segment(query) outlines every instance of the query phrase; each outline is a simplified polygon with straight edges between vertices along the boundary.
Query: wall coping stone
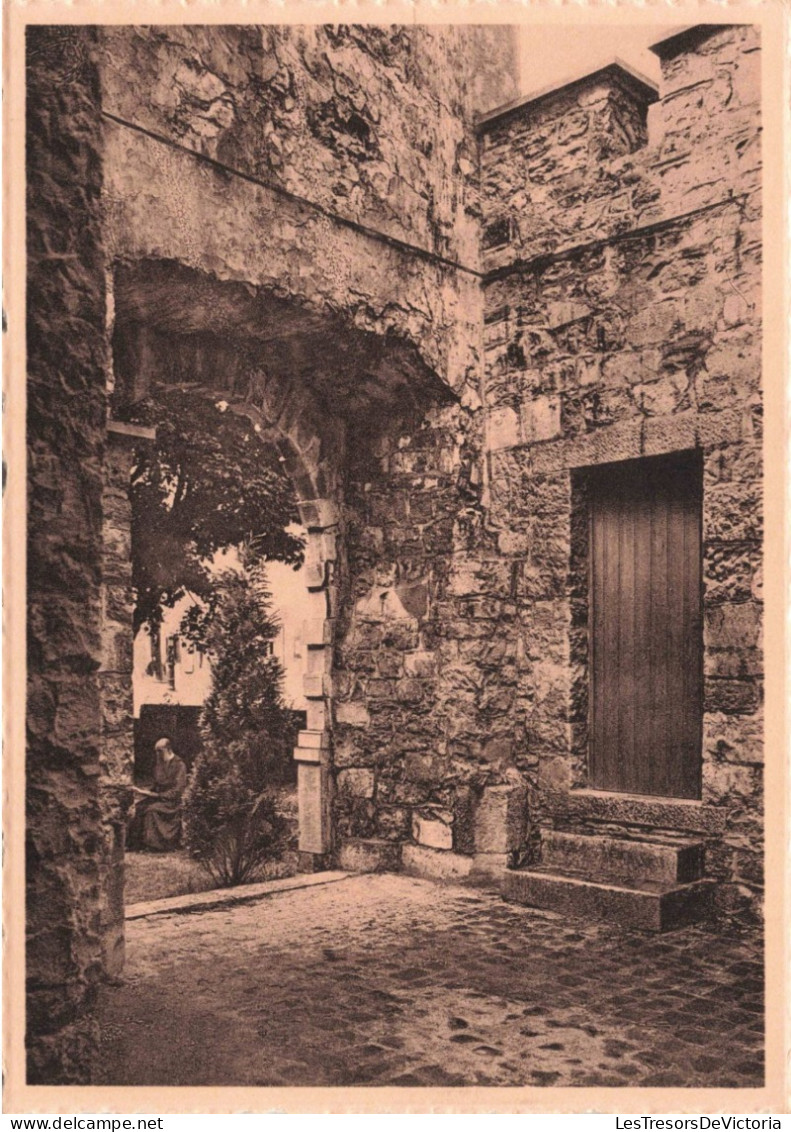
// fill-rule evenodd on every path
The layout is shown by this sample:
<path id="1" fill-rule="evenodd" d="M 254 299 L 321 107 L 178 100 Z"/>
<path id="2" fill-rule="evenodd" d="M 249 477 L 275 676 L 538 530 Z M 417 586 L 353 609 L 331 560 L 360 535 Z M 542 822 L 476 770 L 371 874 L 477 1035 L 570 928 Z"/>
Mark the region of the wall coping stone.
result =
<path id="1" fill-rule="evenodd" d="M 654 44 L 650 45 L 648 49 L 662 60 L 667 60 L 674 56 L 693 49 L 707 38 L 721 31 L 738 25 L 729 23 L 721 24 L 698 24 L 686 26 Z"/>
<path id="2" fill-rule="evenodd" d="M 658 100 L 659 94 L 657 85 L 628 64 L 616 57 L 609 63 L 591 72 L 573 76 L 549 85 L 535 92 L 505 104 L 477 117 L 475 130 L 484 133 L 503 118 L 548 101 L 574 87 L 590 84 L 606 79 L 616 80 L 627 86 L 636 98 L 648 105 Z"/>

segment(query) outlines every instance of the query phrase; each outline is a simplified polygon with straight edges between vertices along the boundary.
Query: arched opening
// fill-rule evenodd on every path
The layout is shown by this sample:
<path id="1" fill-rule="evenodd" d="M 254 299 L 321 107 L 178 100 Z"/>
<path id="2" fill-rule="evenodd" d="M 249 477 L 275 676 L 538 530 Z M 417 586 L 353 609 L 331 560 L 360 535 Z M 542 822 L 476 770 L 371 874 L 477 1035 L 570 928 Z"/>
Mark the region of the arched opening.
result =
<path id="1" fill-rule="evenodd" d="M 299 520 L 305 532 L 304 587 L 299 605 L 304 721 L 294 748 L 298 802 L 298 867 L 302 872 L 326 868 L 338 857 L 333 830 L 333 675 L 336 634 L 352 584 L 344 574 L 346 507 L 344 493 L 352 454 L 356 480 L 379 461 L 382 436 L 395 435 L 403 420 L 419 421 L 429 405 L 446 405 L 455 398 L 408 342 L 355 329 L 347 319 L 238 283 L 219 281 L 170 261 L 117 263 L 108 284 L 113 355 L 107 475 L 108 506 L 105 521 L 105 543 L 117 569 L 105 571 L 106 608 L 111 609 L 116 646 L 107 654 L 103 680 L 115 696 L 106 713 L 106 741 L 117 754 L 113 783 L 121 800 L 130 780 L 133 762 L 132 723 L 132 603 L 127 477 L 132 447 L 151 442 L 153 434 L 135 425 L 137 404 L 155 390 L 176 390 L 190 398 L 207 398 L 251 422 L 263 445 L 277 452 L 279 464 L 293 486 Z M 123 881 L 122 836 L 114 895 L 108 903 L 116 910 L 106 936 L 122 961 L 123 933 L 118 921 Z"/>

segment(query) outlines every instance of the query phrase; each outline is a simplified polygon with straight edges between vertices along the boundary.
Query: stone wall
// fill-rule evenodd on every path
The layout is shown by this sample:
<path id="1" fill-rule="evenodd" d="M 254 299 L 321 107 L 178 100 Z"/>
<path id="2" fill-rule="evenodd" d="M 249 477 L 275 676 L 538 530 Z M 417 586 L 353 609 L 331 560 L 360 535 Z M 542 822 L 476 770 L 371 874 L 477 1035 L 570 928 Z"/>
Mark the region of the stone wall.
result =
<path id="1" fill-rule="evenodd" d="M 758 47 L 754 28 L 700 28 L 664 43 L 661 96 L 618 66 L 483 118 L 479 173 L 472 112 L 514 96 L 514 76 L 503 66 L 499 94 L 492 58 L 515 62 L 510 29 L 329 27 L 31 29 L 28 116 L 30 607 L 28 815 L 30 1081 L 87 1080 L 92 1038 L 90 1010 L 99 978 L 122 961 L 119 887 L 125 776 L 130 765 L 128 512 L 124 483 L 133 437 L 117 419 L 106 435 L 108 389 L 117 418 L 157 380 L 193 380 L 255 418 L 286 459 L 309 531 L 307 725 L 298 746 L 304 867 L 405 868 L 445 875 L 492 874 L 534 853 L 540 826 L 685 829 L 705 835 L 724 910 L 746 906 L 761 886 L 761 623 Z M 703 797 L 695 807 L 624 799 L 614 806 L 576 791 L 586 777 L 585 469 L 596 464 L 696 448 L 702 452 L 706 664 Z"/>
<path id="2" fill-rule="evenodd" d="M 511 28 L 335 25 L 107 28 L 102 30 L 104 106 L 114 114 L 278 188 L 389 235 L 469 264 L 477 259 L 477 225 L 467 206 L 468 187 L 475 175 L 475 141 L 467 127 L 486 92 L 477 71 L 480 58 L 499 59 L 498 102 L 514 92 L 513 33 Z"/>
<path id="3" fill-rule="evenodd" d="M 760 230 L 757 32 L 751 27 L 700 29 L 662 45 L 663 75 L 660 100 L 648 111 L 648 136 L 637 128 L 652 97 L 614 71 L 562 90 L 483 124 L 482 175 L 487 201 L 485 233 L 497 225 L 502 240 L 484 250 L 486 387 L 490 523 L 500 530 L 499 549 L 515 571 L 518 618 L 511 637 L 529 655 L 514 710 L 526 723 L 526 746 L 538 763 L 530 777 L 538 793 L 532 816 L 537 822 L 581 824 L 592 821 L 699 830 L 707 836 L 709 872 L 720 880 L 720 904 L 730 910 L 760 890 L 762 861 L 761 449 Z M 703 531 L 705 684 L 702 805 L 691 810 L 603 802 L 574 795 L 573 788 L 586 785 L 587 656 L 584 543 L 584 469 L 588 466 L 696 448 L 703 452 Z M 623 154 L 602 155 L 598 126 L 617 110 Z M 533 201 L 542 205 L 543 225 L 532 220 Z"/>
<path id="4" fill-rule="evenodd" d="M 349 327 L 410 342 L 440 378 L 457 389 L 477 363 L 475 348 L 480 297 L 474 270 L 478 264 L 476 168 L 472 123 L 475 60 L 495 39 L 512 55 L 513 31 L 488 29 L 478 45 L 475 28 L 336 27 L 103 28 L 102 33 L 102 79 L 108 170 L 104 194 L 108 251 L 115 261 L 171 260 L 224 280 L 237 280 L 311 310 L 342 316 Z M 501 98 L 513 94 L 514 77 L 502 70 Z"/>
<path id="5" fill-rule="evenodd" d="M 438 709 L 430 659 L 421 659 L 439 634 L 449 563 L 458 550 L 457 512 L 475 510 L 479 493 L 480 371 L 479 204 L 473 112 L 514 95 L 516 66 L 512 28 L 342 27 L 103 28 L 101 70 L 106 129 L 105 235 L 115 291 L 117 408 L 174 368 L 161 360 L 191 353 L 194 379 L 214 367 L 213 389 L 224 383 L 238 401 L 261 412 L 261 426 L 310 453 L 314 484 L 295 483 L 301 499 L 332 519 L 309 522 L 313 581 L 307 600 L 316 613 L 308 653 L 309 725 L 299 744 L 303 866 L 313 868 L 350 837 L 381 835 L 394 840 L 410 829 L 411 814 L 398 808 L 402 748 L 394 737 L 389 782 L 373 802 L 370 744 L 398 734 L 404 713 L 412 715 L 413 756 L 432 746 L 444 760 L 452 703 Z M 360 757 L 350 746 L 361 691 L 380 720 Z M 379 651 L 374 680 L 357 678 L 359 626 L 368 625 L 363 669 Z M 475 758 L 438 787 L 443 802 L 473 774 Z M 396 625 L 370 644 L 393 611 L 376 595 L 385 581 L 393 589 Z M 331 824 L 327 805 L 334 794 L 337 820 Z M 420 799 L 430 797 L 424 765 Z M 374 570 L 371 546 L 383 552 Z M 435 631 L 418 630 L 430 615 Z M 487 728 L 479 722 L 478 749 Z"/>
<path id="6" fill-rule="evenodd" d="M 27 860 L 27 1005 L 28 1079 L 32 1084 L 87 1081 L 94 1032 L 91 1009 L 102 972 L 105 927 L 98 912 L 112 857 L 103 798 L 102 697 L 97 674 L 101 657 L 100 618 L 101 542 L 107 353 L 103 264 L 98 205 L 102 184 L 97 72 L 93 58 L 94 34 L 88 29 L 29 27 L 28 34 L 27 169 L 27 314 L 29 535 L 28 540 Z"/>

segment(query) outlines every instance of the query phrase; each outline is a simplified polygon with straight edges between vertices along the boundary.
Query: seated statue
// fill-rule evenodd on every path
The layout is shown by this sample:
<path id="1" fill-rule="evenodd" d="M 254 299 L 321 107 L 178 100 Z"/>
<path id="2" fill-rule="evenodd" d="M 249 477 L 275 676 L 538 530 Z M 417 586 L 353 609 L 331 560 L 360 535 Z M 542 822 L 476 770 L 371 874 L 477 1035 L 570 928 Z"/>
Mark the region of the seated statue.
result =
<path id="1" fill-rule="evenodd" d="M 138 798 L 129 820 L 127 838 L 130 849 L 139 844 L 145 849 L 161 852 L 178 848 L 181 842 L 182 798 L 186 785 L 187 773 L 185 764 L 174 752 L 169 739 L 161 738 L 155 745 L 155 764 L 152 790 L 132 787 Z"/>

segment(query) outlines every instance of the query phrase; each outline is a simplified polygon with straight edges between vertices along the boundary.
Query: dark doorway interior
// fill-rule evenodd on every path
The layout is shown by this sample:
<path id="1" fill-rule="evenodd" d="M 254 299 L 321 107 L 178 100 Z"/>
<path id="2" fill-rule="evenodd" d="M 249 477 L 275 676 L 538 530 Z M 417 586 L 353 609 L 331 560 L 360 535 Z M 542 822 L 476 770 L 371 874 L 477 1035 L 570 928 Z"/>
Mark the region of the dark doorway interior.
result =
<path id="1" fill-rule="evenodd" d="M 591 678 L 590 785 L 601 790 L 694 799 L 700 796 L 702 704 L 702 601 L 701 546 L 702 464 L 699 451 L 668 455 L 593 468 L 590 477 L 590 668 Z"/>

